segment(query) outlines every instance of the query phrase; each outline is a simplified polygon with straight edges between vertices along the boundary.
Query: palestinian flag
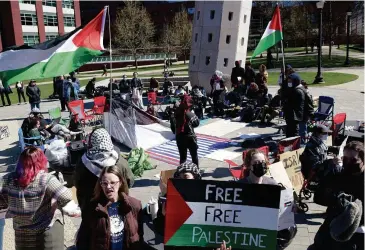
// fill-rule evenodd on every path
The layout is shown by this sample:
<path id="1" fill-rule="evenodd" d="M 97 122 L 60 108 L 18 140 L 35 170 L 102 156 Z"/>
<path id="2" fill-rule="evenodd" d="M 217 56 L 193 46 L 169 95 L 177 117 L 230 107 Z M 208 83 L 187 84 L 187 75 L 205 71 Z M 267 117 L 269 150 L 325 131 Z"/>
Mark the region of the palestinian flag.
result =
<path id="1" fill-rule="evenodd" d="M 279 6 L 277 6 L 274 12 L 272 19 L 268 24 L 266 29 L 262 37 L 253 54 L 251 58 L 251 60 L 258 55 L 275 45 L 280 41 L 283 40 L 282 26 L 281 22 L 280 11 Z"/>
<path id="2" fill-rule="evenodd" d="M 192 246 L 217 248 L 224 241 L 234 249 L 246 249 L 257 250 L 261 249 L 276 250 L 277 234 L 280 199 L 280 186 L 268 185 L 260 185 L 244 184 L 236 182 L 192 180 L 176 179 L 168 179 L 164 242 L 166 246 Z"/>
<path id="3" fill-rule="evenodd" d="M 0 53 L 0 77 L 5 85 L 11 84 L 22 80 L 46 78 L 59 76 L 73 71 L 93 59 L 94 57 L 102 54 L 104 49 L 103 42 L 103 37 L 106 13 L 107 13 L 107 6 L 97 16 L 84 27 L 76 29 L 72 32 L 48 41 L 32 46 L 23 45 Z"/>

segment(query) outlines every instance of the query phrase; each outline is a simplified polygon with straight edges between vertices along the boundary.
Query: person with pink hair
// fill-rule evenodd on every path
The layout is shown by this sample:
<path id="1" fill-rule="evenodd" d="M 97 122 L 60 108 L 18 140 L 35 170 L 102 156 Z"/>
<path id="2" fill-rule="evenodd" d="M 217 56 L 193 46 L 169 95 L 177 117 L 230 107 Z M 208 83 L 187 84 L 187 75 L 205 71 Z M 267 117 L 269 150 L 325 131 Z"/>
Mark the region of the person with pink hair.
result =
<path id="1" fill-rule="evenodd" d="M 47 171 L 48 161 L 42 150 L 33 146 L 26 148 L 21 154 L 18 161 L 15 172 L 8 173 L 0 179 L 0 208 L 8 208 L 7 217 L 13 218 L 13 227 L 15 231 L 15 249 L 40 250 L 52 249 L 53 250 L 64 249 L 64 225 L 63 213 L 73 217 L 77 217 L 81 215 L 80 210 L 73 200 L 71 191 L 60 183 L 58 179 Z"/>

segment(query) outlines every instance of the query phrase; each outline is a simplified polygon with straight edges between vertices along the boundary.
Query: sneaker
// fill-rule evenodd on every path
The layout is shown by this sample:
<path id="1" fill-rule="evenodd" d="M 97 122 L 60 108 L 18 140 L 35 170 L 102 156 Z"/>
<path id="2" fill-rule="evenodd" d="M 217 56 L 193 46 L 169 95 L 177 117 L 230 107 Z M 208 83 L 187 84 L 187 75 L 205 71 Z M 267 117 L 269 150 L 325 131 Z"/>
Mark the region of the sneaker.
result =
<path id="1" fill-rule="evenodd" d="M 74 132 L 75 131 L 70 131 L 70 135 L 77 135 L 82 133 L 84 131 L 80 131 Z"/>

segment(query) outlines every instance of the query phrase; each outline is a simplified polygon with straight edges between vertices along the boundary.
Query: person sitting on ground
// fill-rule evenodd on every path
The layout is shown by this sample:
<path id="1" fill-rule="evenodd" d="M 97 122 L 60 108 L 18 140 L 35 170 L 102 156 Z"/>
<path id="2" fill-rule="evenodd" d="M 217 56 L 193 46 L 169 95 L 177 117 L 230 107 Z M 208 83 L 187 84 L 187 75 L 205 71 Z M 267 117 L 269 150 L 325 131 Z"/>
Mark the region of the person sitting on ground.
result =
<path id="1" fill-rule="evenodd" d="M 259 89 L 258 85 L 254 82 L 252 82 L 252 83 L 248 85 L 248 88 L 246 93 L 246 97 L 250 99 L 259 99 L 260 95 Z"/>
<path id="2" fill-rule="evenodd" d="M 268 81 L 268 73 L 264 64 L 261 64 L 259 67 L 259 73 L 256 74 L 256 77 L 255 82 L 258 86 L 259 90 L 258 94 L 261 100 L 261 105 L 264 105 L 268 103 L 268 89 L 267 85 Z"/>
<path id="3" fill-rule="evenodd" d="M 115 150 L 109 133 L 103 128 L 97 128 L 93 130 L 89 136 L 87 147 L 87 152 L 82 157 L 78 163 L 74 175 L 74 184 L 76 188 L 76 193 L 79 204 L 82 211 L 87 207 L 92 197 L 94 188 L 97 182 L 97 180 L 103 168 L 116 165 L 122 172 L 126 179 L 128 186 L 131 187 L 134 182 L 134 177 L 128 165 L 128 163 L 124 158 L 120 156 L 120 153 Z"/>
<path id="4" fill-rule="evenodd" d="M 95 88 L 96 79 L 94 76 L 87 84 L 85 89 L 87 97 L 88 98 L 93 98 L 95 94 L 96 89 Z"/>
<path id="5" fill-rule="evenodd" d="M 352 141 L 344 147 L 343 157 L 342 161 L 343 165 L 342 171 L 334 175 L 328 177 L 319 185 L 317 190 L 314 195 L 314 201 L 323 206 L 327 206 L 326 216 L 324 221 L 314 238 L 314 244 L 307 249 L 313 250 L 320 250 L 324 249 L 341 250 L 364 249 L 364 234 L 365 230 L 364 223 L 364 168 L 364 143 L 357 141 Z M 341 163 L 340 158 L 337 163 Z"/>
<path id="6" fill-rule="evenodd" d="M 301 171 L 305 179 L 309 179 L 315 171 L 317 178 L 321 178 L 320 177 L 330 173 L 335 174 L 341 171 L 341 167 L 335 164 L 340 160 L 336 158 L 332 159 L 327 159 L 328 149 L 326 144 L 329 134 L 333 132 L 329 128 L 322 124 L 316 124 L 313 129 L 313 133 L 311 137 L 306 145 L 304 150 L 299 158 L 301 162 Z"/>
<path id="7" fill-rule="evenodd" d="M 143 227 L 143 213 L 141 201 L 129 196 L 128 184 L 124 174 L 118 166 L 111 166 L 105 167 L 100 171 L 100 176 L 96 182 L 95 190 L 90 204 L 82 211 L 82 221 L 77 238 L 76 245 L 78 250 L 138 250 L 144 250 Z"/>
<path id="8" fill-rule="evenodd" d="M 281 90 L 279 89 L 276 95 L 270 100 L 269 105 L 265 105 L 264 107 L 263 114 L 261 120 L 262 123 L 266 122 L 267 123 L 268 123 L 278 115 L 279 115 L 281 108 Z"/>
<path id="9" fill-rule="evenodd" d="M 46 157 L 42 150 L 33 146 L 28 146 L 20 155 L 15 171 L 7 174 L 0 179 L 0 208 L 8 208 L 7 216 L 13 220 L 13 226 L 15 233 L 15 249 L 44 250 L 48 249 L 59 250 L 64 250 L 64 220 L 63 215 L 74 217 L 79 217 L 81 214 L 80 210 L 76 204 L 72 199 L 72 194 L 71 190 L 67 188 L 53 175 L 47 172 L 48 162 Z"/>
<path id="10" fill-rule="evenodd" d="M 39 132 L 40 126 L 40 122 L 38 118 L 34 117 L 32 118 L 31 119 L 29 125 L 30 130 L 28 132 L 28 136 L 29 138 L 38 137 L 38 139 L 33 139 L 27 142 L 27 143 L 39 146 L 43 145 L 43 141 L 44 139 L 41 135 L 40 130 Z"/>
<path id="11" fill-rule="evenodd" d="M 182 85 L 179 85 L 175 92 L 175 96 L 177 97 L 185 95 L 185 91 Z"/>

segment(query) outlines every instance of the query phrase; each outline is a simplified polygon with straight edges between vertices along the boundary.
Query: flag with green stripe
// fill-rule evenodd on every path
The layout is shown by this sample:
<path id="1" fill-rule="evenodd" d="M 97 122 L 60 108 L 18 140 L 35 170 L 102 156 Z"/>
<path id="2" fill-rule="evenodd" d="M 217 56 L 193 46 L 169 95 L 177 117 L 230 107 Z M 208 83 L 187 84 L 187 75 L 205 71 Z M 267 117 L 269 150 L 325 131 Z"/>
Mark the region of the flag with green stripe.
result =
<path id="1" fill-rule="evenodd" d="M 251 60 L 263 52 L 275 45 L 280 41 L 283 40 L 282 25 L 281 23 L 280 10 L 278 5 L 275 9 L 272 19 L 268 24 L 264 33 L 259 42 L 259 43 L 253 53 Z"/>
<path id="2" fill-rule="evenodd" d="M 0 79 L 7 85 L 20 81 L 32 79 L 38 79 L 59 76 L 73 71 L 93 59 L 94 57 L 102 54 L 104 49 L 103 43 L 103 39 L 105 20 L 107 10 L 106 6 L 97 16 L 84 27 L 76 29 L 69 33 L 52 40 L 31 46 L 23 45 L 18 47 L 14 47 L 0 53 Z"/>
<path id="3" fill-rule="evenodd" d="M 280 187 L 273 185 L 254 185 L 235 182 L 170 179 L 168 183 L 165 230 L 164 241 L 166 246 L 184 246 L 217 247 L 224 241 L 230 246 L 235 249 L 260 249 L 275 250 L 276 247 L 280 197 Z"/>

